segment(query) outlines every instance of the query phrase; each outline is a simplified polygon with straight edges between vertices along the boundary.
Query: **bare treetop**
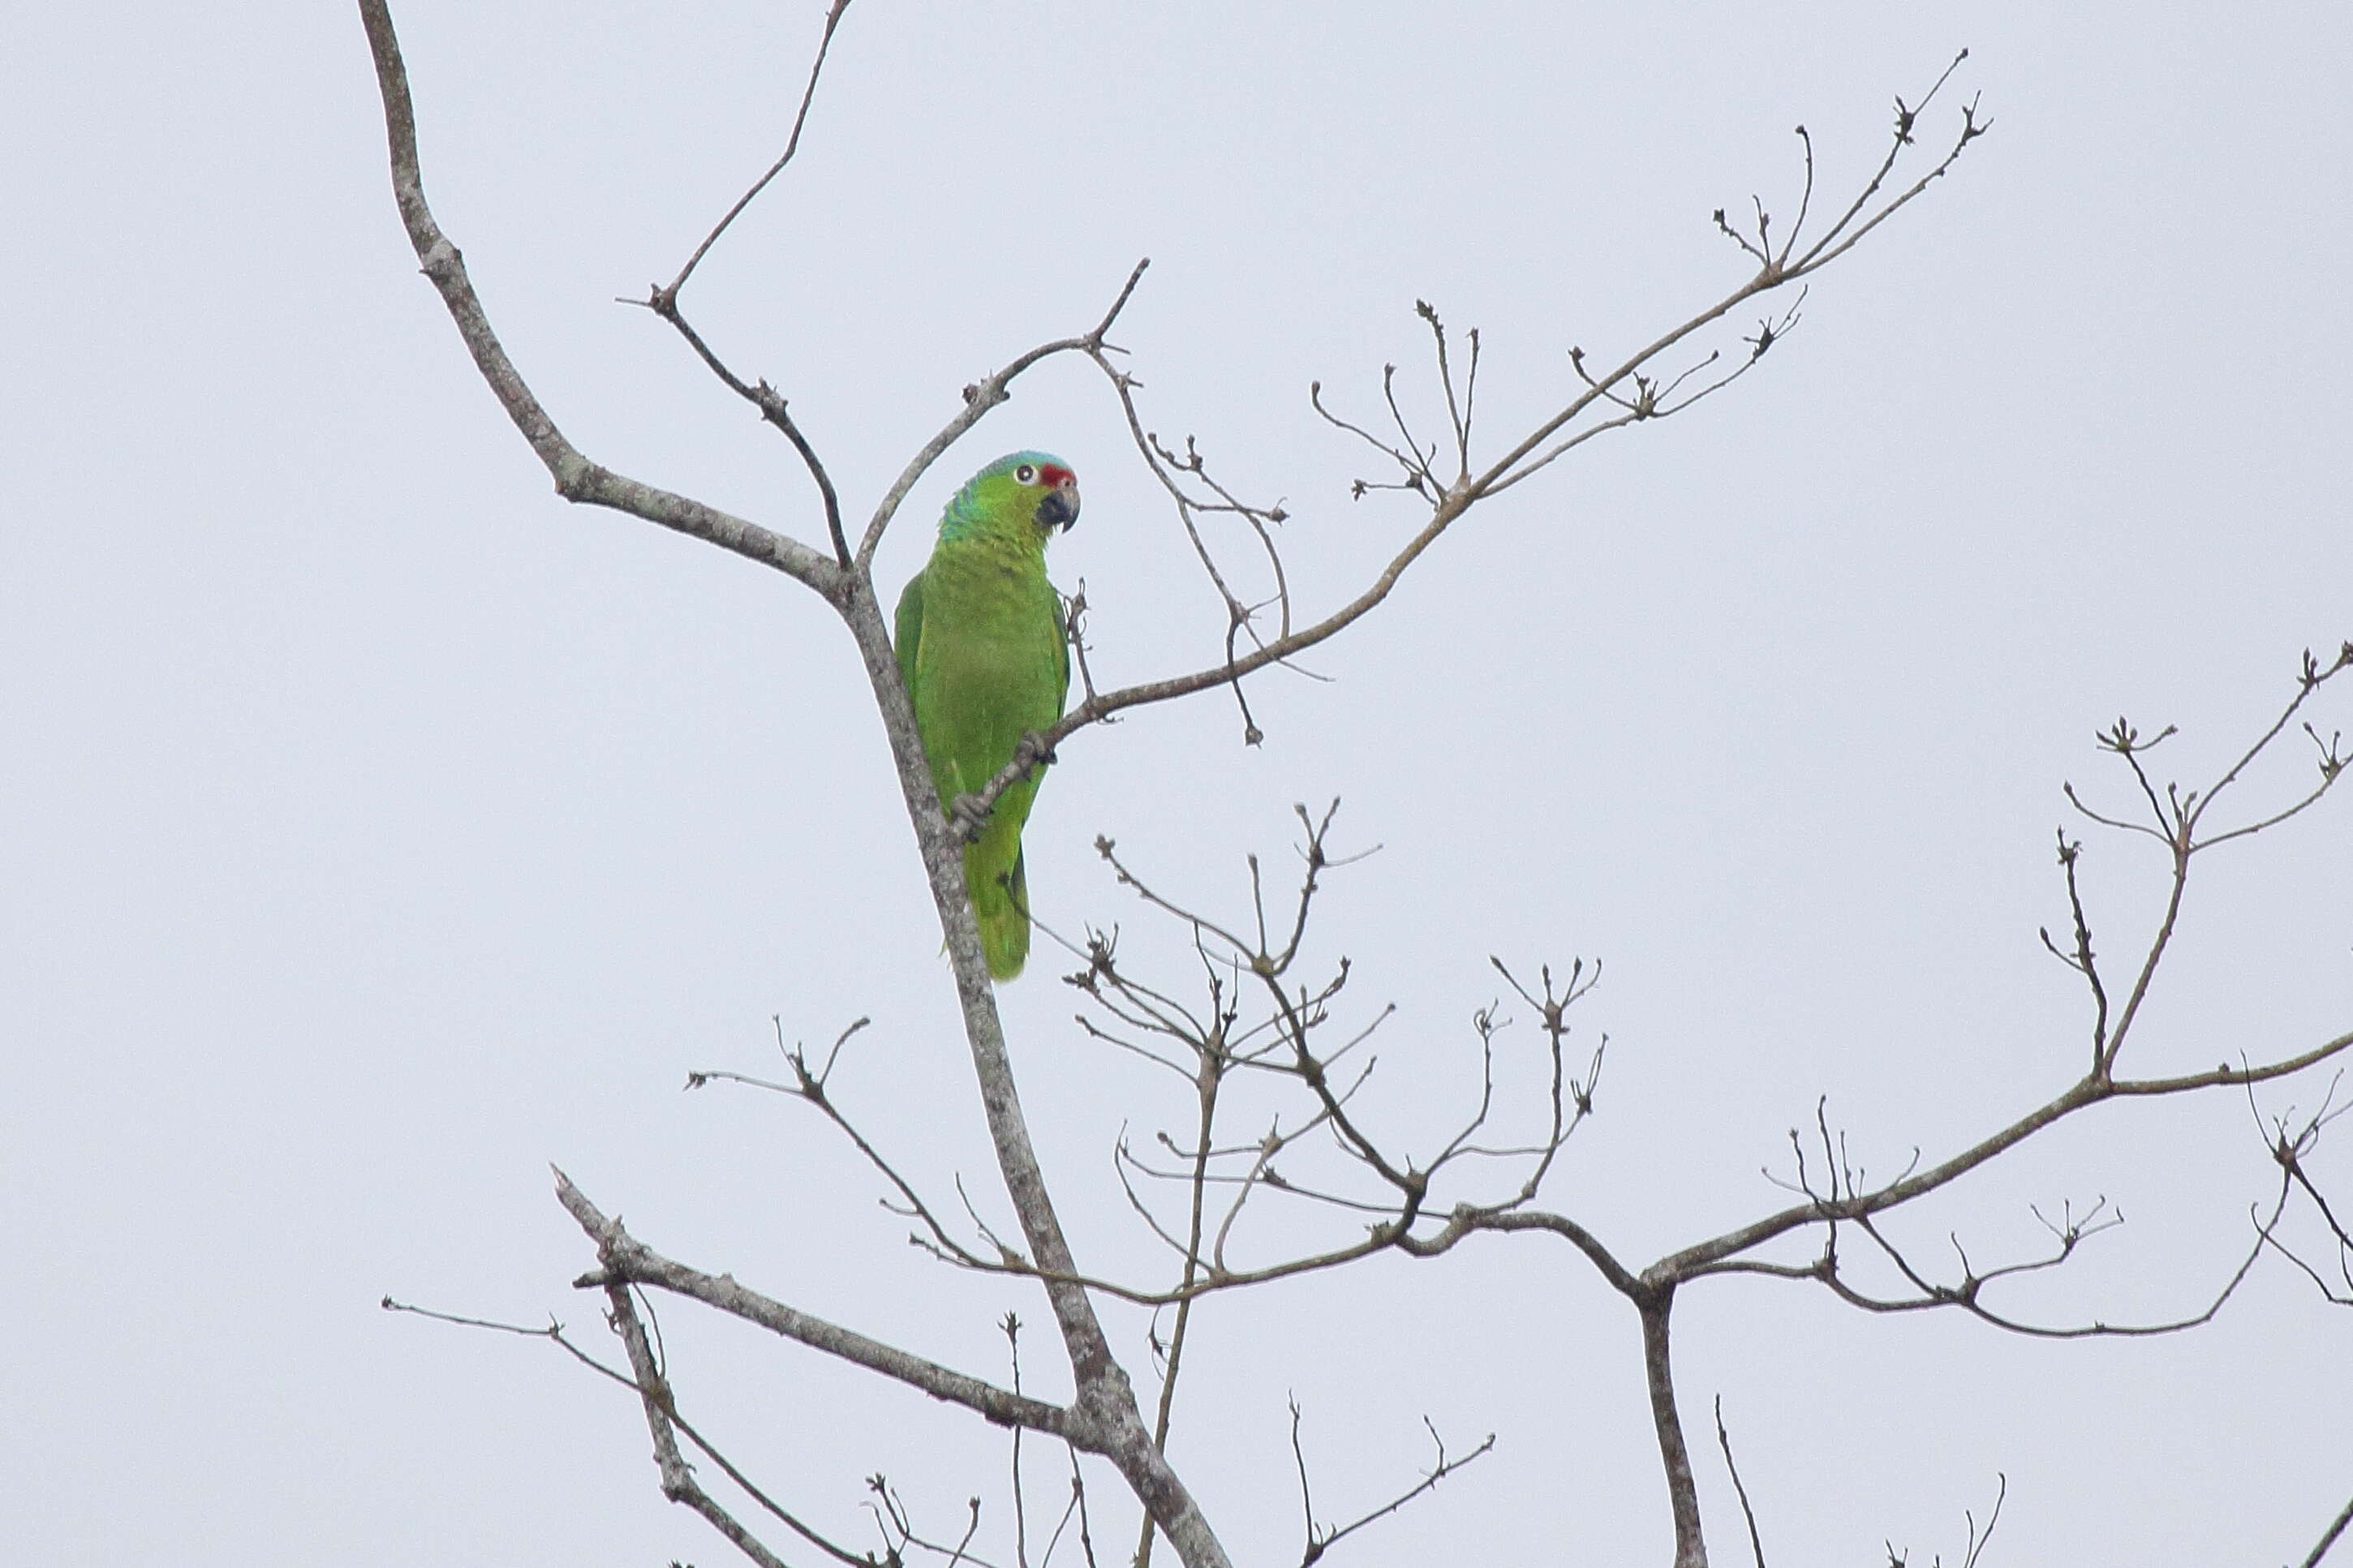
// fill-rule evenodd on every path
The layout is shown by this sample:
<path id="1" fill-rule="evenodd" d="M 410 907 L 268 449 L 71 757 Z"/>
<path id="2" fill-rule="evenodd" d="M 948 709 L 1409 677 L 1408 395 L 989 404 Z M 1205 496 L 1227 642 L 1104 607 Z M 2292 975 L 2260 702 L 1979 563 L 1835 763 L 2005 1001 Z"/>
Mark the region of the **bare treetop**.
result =
<path id="1" fill-rule="evenodd" d="M 1146 923 L 1179 933 L 1173 970 L 1123 948 L 1121 929 L 1035 921 L 1068 953 L 1083 1037 L 1149 1066 L 1177 1108 L 1124 1128 L 1105 1163 L 1155 1262 L 1128 1271 L 1081 1258 L 1036 1154 L 966 885 L 963 847 L 1010 789 L 1080 735 L 1131 710 L 1221 689 L 1235 702 L 1245 744 L 1264 738 L 1249 684 L 1358 625 L 1474 506 L 1537 477 L 1599 436 L 1683 414 L 1748 375 L 1800 325 L 1810 283 L 1926 193 L 1990 127 L 1976 102 L 1945 102 L 1966 50 L 1894 114 L 1881 157 L 1852 191 L 1818 190 L 1815 136 L 1799 125 L 1794 214 L 1713 212 L 1746 275 L 1630 346 L 1567 349 L 1556 385 L 1537 406 L 1498 410 L 1480 378 L 1493 336 L 1451 330 L 1435 304 L 1415 302 L 1430 358 L 1401 397 L 1397 364 L 1356 391 L 1304 389 L 1325 429 L 1371 462 L 1352 500 L 1417 508 L 1415 531 L 1345 592 L 1301 604 L 1284 552 L 1299 519 L 1216 468 L 1204 437 L 1148 410 L 1134 358 L 1114 340 L 1147 279 L 1143 259 L 1074 319 L 1089 325 L 1015 353 L 959 388 L 908 388 L 945 416 L 878 497 L 853 544 L 841 485 L 777 384 L 738 370 L 689 318 L 683 297 L 699 267 L 799 152 L 849 0 L 828 6 L 783 149 L 642 305 L 791 447 L 819 505 L 794 528 L 768 528 L 615 473 L 573 447 L 507 353 L 424 194 L 408 81 L 385 0 L 360 0 L 385 112 L 395 193 L 411 242 L 482 376 L 566 499 L 621 510 L 769 566 L 810 589 L 839 618 L 865 670 L 941 927 L 984 1124 L 1012 1226 L 959 1182 L 953 1201 L 912 1175 L 904 1130 L 836 1080 L 867 1042 L 861 1016 L 820 1058 L 777 1033 L 780 1073 L 699 1068 L 688 1081 L 773 1092 L 811 1109 L 862 1161 L 913 1244 L 952 1273 L 1022 1281 L 1047 1303 L 1072 1391 L 1060 1403 L 1024 1391 L 1018 1316 L 1003 1317 L 1007 1377 L 983 1377 L 810 1313 L 732 1274 L 669 1258 L 558 1173 L 557 1196 L 596 1255 L 575 1285 L 599 1293 L 628 1367 L 592 1365 L 638 1393 L 662 1489 L 758 1563 L 784 1562 L 696 1471 L 681 1438 L 798 1544 L 844 1563 L 1045 1563 L 1058 1550 L 1097 1562 L 1086 1474 L 1114 1474 L 1136 1511 L 1135 1568 L 1165 1540 L 1187 1568 L 1223 1568 L 1229 1549 L 1179 1470 L 1180 1380 L 1199 1320 L 1222 1297 L 1389 1256 L 1435 1262 L 1472 1237 L 1553 1236 L 1633 1313 L 1678 1568 L 1707 1563 L 1699 1483 L 1683 1426 L 1670 1329 L 1679 1292 L 1726 1278 L 1806 1282 L 1869 1314 L 1954 1309 L 1997 1330 L 2047 1338 L 2171 1335 L 2212 1321 L 2267 1252 L 2285 1253 L 2334 1300 L 2353 1296 L 2342 1215 L 2306 1164 L 2336 1109 L 2260 1121 L 2280 1177 L 2205 1292 L 2160 1321 L 2054 1321 L 2010 1301 L 2123 1221 L 2099 1196 L 2034 1210 L 2049 1241 L 2029 1255 L 1979 1258 L 1957 1233 L 1923 1242 L 1918 1205 L 2094 1106 L 2253 1092 L 2353 1051 L 2353 1035 L 2219 1042 L 2213 1068 L 2137 1077 L 2124 1053 L 2149 1011 L 2202 855 L 2284 826 L 2321 804 L 2345 769 L 2341 740 L 2312 716 L 2353 655 L 2306 656 L 2290 699 L 2212 781 L 2188 788 L 2149 772 L 2154 737 L 2120 719 L 2098 742 L 2126 773 L 2125 805 L 2067 789 L 2083 823 L 2159 846 L 2168 876 L 2162 907 L 2125 967 L 2104 962 L 2079 871 L 2084 841 L 2058 833 L 2065 921 L 2043 945 L 2084 984 L 2088 1048 L 2057 1085 L 2034 1088 L 1998 1123 L 1874 1177 L 1822 1096 L 1741 1223 L 1688 1238 L 1648 1260 L 1610 1238 L 1559 1178 L 1572 1142 L 1597 1112 L 1609 1037 L 1581 1027 L 1603 969 L 1598 959 L 1490 961 L 1501 990 L 1468 1020 L 1457 1074 L 1376 1071 L 1398 1020 L 1326 930 L 1325 886 L 1358 858 L 1335 840 L 1337 808 L 1298 809 L 1297 874 L 1277 891 L 1250 856 L 1247 897 L 1220 908 L 1173 893 L 1162 869 L 1098 837 L 1103 871 Z M 1082 592 L 1064 615 L 1082 694 L 979 790 L 943 802 L 924 754 L 872 574 L 877 551 L 910 496 L 1035 366 L 1071 356 L 1089 363 L 1220 610 L 1194 667 L 1105 690 L 1092 679 Z M 863 1551 L 807 1524 L 687 1425 L 651 1303 L 673 1297 L 733 1318 L 1009 1432 L 1010 1559 L 985 1555 L 981 1500 L 949 1531 L 925 1523 L 897 1484 L 877 1474 L 866 1507 L 879 1546 Z M 1432 1422 L 1420 1478 L 1335 1508 L 1312 1469 L 1308 1417 L 1295 1400 L 1290 1415 L 1303 1568 L 1344 1547 L 1491 1452 L 1498 1438 L 1451 1446 Z M 2294 729 L 2316 748 L 2318 778 L 2299 793 L 2250 805 L 2250 770 Z M 1027 1489 L 1041 1441 L 1068 1459 L 1068 1499 L 1039 1544 Z M 1754 1507 L 1719 1400 L 1715 1434 L 1760 1568 L 1770 1508 Z M 2009 1489 L 2004 1477 L 1982 1527 L 1969 1514 L 1964 1563 L 1985 1552 Z M 2286 1237 L 2302 1200 L 2323 1239 Z M 588 1359 L 557 1327 L 530 1332 Z"/>

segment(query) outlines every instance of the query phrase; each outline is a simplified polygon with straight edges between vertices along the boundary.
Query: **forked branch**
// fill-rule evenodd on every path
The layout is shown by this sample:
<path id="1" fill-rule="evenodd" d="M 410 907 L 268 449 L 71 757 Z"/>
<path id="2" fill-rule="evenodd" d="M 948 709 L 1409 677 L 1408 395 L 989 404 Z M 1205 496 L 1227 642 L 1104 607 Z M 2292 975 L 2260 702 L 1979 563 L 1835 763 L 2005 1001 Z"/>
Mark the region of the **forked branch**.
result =
<path id="1" fill-rule="evenodd" d="M 692 500 L 617 474 L 586 458 L 566 439 L 506 353 L 468 276 L 460 252 L 438 226 L 424 195 L 410 87 L 386 0 L 359 0 L 385 111 L 393 184 L 399 212 L 423 270 L 440 295 L 483 379 L 567 500 L 617 510 L 711 543 L 786 574 L 830 598 L 840 591 L 839 569 L 834 563 L 800 542 Z"/>

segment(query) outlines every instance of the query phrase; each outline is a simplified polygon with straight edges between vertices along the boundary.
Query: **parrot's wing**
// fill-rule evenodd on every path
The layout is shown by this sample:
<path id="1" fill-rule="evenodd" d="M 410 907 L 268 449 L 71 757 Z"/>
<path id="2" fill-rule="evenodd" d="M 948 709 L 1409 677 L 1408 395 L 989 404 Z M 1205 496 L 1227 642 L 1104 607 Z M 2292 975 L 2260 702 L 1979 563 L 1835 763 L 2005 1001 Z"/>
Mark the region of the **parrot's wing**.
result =
<path id="1" fill-rule="evenodd" d="M 1055 637 L 1055 679 L 1056 700 L 1053 709 L 1058 719 L 1062 714 L 1066 704 L 1069 681 L 1070 651 L 1068 628 L 1063 603 L 1059 592 L 1052 591 L 1050 584 L 1050 592 L 1052 597 Z"/>
<path id="2" fill-rule="evenodd" d="M 924 573 L 920 570 L 905 585 L 896 609 L 894 620 L 894 649 L 902 679 L 913 700 L 916 680 L 917 660 L 923 628 L 923 587 Z"/>

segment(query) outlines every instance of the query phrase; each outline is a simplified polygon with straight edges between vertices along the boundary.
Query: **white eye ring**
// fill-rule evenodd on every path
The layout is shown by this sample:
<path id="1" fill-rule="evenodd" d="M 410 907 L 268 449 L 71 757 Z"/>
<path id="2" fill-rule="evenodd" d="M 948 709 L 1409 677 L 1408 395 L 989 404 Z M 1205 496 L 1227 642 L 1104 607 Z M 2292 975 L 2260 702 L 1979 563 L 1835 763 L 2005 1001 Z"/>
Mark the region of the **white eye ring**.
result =
<path id="1" fill-rule="evenodd" d="M 1021 464 L 1014 473 L 1018 483 L 1027 485 L 1035 482 L 1037 476 L 1036 468 L 1032 465 Z"/>

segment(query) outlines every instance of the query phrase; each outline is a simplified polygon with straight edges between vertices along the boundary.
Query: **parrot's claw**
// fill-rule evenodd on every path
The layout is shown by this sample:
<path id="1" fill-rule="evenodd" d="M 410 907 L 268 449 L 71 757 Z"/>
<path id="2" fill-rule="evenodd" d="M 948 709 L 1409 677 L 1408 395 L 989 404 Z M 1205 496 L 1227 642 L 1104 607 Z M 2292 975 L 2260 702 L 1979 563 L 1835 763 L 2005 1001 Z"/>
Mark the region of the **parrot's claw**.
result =
<path id="1" fill-rule="evenodd" d="M 989 814 L 979 805 L 976 797 L 968 794 L 960 794 L 947 806 L 947 816 L 964 842 L 970 844 L 979 840 Z"/>

